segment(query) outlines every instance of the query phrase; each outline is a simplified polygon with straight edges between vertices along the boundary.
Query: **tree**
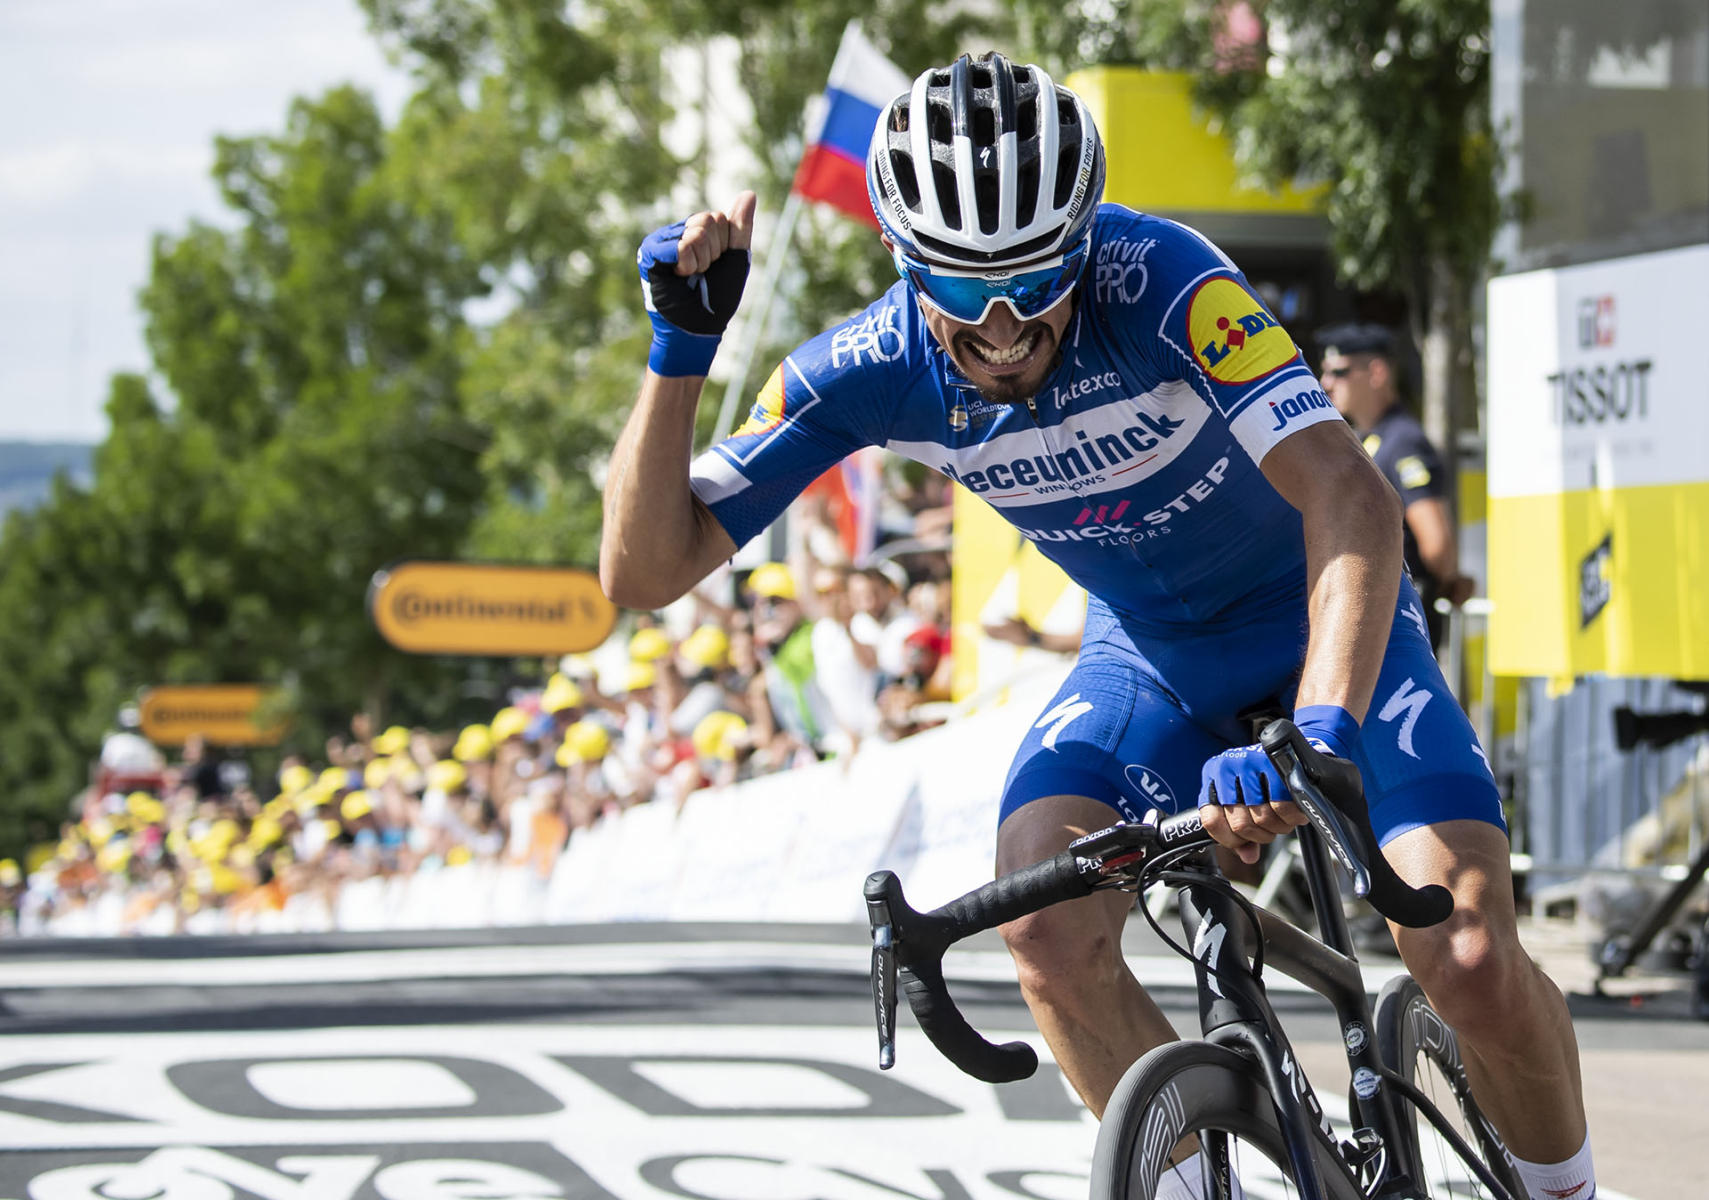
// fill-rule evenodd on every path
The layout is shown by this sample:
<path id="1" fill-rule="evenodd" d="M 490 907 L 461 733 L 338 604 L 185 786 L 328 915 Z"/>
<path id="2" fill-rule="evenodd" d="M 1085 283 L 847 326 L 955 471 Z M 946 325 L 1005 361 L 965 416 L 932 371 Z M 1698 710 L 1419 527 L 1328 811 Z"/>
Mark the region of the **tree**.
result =
<path id="1" fill-rule="evenodd" d="M 1412 332 L 1424 365 L 1423 419 L 1437 444 L 1451 445 L 1455 429 L 1477 426 L 1472 333 L 1473 295 L 1484 279 L 1497 210 L 1493 173 L 1497 156 L 1488 107 L 1489 7 L 1487 0 L 1256 0 L 1252 3 L 1115 0 L 1095 7 L 1099 20 L 1083 27 L 1051 21 L 1055 7 L 1021 0 L 1021 21 L 1054 60 L 1072 62 L 1077 51 L 1107 47 L 1127 61 L 1196 72 L 1199 97 L 1226 123 L 1239 165 L 1258 180 L 1271 185 L 1304 177 L 1328 182 L 1326 209 L 1336 270 L 1343 281 L 1362 290 L 1397 292 L 1407 300 Z M 1252 43 L 1233 35 L 1239 10 L 1262 18 L 1264 36 Z"/>

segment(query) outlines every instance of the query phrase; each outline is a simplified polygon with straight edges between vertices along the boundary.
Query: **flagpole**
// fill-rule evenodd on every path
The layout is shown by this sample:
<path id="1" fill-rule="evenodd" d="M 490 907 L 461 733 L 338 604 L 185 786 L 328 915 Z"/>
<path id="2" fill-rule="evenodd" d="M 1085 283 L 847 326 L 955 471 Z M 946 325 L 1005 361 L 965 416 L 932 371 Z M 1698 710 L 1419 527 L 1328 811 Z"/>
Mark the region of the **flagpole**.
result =
<path id="1" fill-rule="evenodd" d="M 771 236 L 755 309 L 749 323 L 749 330 L 735 371 L 726 387 L 712 440 L 714 444 L 721 441 L 731 432 L 738 406 L 743 402 L 754 359 L 764 346 L 772 303 L 780 285 L 783 266 L 788 256 L 794 230 L 804 206 L 802 195 L 792 188 L 779 215 L 777 226 Z"/>

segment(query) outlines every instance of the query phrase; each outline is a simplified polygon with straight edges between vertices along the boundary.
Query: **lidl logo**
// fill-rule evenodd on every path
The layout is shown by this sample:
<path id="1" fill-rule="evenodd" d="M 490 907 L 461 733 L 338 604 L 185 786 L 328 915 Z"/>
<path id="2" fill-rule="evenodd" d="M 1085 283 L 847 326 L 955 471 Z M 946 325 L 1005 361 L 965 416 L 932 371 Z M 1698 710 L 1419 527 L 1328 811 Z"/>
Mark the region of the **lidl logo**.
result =
<path id="1" fill-rule="evenodd" d="M 746 421 L 732 433 L 730 437 L 742 437 L 769 433 L 781 424 L 785 411 L 783 369 L 782 364 L 774 370 L 762 388 Z"/>
<path id="2" fill-rule="evenodd" d="M 1288 334 L 1251 293 L 1234 279 L 1219 276 L 1206 282 L 1195 292 L 1188 309 L 1188 332 L 1197 362 L 1213 380 L 1225 383 L 1251 382 L 1294 360 L 1298 353 Z"/>

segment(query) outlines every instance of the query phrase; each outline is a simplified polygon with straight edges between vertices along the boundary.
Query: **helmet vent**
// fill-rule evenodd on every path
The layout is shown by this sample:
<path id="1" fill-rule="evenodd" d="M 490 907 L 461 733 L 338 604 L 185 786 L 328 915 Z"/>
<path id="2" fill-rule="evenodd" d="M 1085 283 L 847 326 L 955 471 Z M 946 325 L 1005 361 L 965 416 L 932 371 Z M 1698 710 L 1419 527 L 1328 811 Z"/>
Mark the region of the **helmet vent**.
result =
<path id="1" fill-rule="evenodd" d="M 912 160 L 907 156 L 893 149 L 890 153 L 891 168 L 904 204 L 912 211 L 918 212 L 921 208 L 921 197 L 914 174 Z"/>
<path id="2" fill-rule="evenodd" d="M 1071 147 L 1065 146 L 1058 160 L 1054 191 L 1053 207 L 1060 209 L 1066 205 L 1071 197 L 1077 172 L 1078 145 Z"/>
<path id="3" fill-rule="evenodd" d="M 976 63 L 971 66 L 970 75 L 970 83 L 974 89 L 989 89 L 992 85 L 992 78 L 990 70 L 986 67 Z"/>
<path id="4" fill-rule="evenodd" d="M 956 182 L 953 170 L 945 163 L 933 161 L 932 172 L 935 188 L 946 226 L 959 231 L 964 228 L 957 194 Z"/>
<path id="5" fill-rule="evenodd" d="M 929 102 L 927 109 L 928 137 L 931 142 L 946 145 L 952 141 L 953 118 L 950 106 L 946 102 Z"/>
<path id="6" fill-rule="evenodd" d="M 972 142 L 977 147 L 993 146 L 996 141 L 996 114 L 991 108 L 979 108 L 973 113 L 972 130 Z"/>
<path id="7" fill-rule="evenodd" d="M 975 178 L 975 194 L 979 226 L 982 233 L 989 234 L 994 233 L 998 230 L 999 217 L 1000 191 L 997 177 L 991 172 L 981 172 Z"/>
<path id="8" fill-rule="evenodd" d="M 1022 164 L 1019 173 L 1016 222 L 1019 227 L 1026 228 L 1035 218 L 1039 186 L 1039 166 L 1036 158 L 1032 158 Z"/>
<path id="9" fill-rule="evenodd" d="M 1038 117 L 1036 100 L 1029 97 L 1018 102 L 1016 113 L 1018 140 L 1024 143 L 1036 137 L 1038 133 Z"/>

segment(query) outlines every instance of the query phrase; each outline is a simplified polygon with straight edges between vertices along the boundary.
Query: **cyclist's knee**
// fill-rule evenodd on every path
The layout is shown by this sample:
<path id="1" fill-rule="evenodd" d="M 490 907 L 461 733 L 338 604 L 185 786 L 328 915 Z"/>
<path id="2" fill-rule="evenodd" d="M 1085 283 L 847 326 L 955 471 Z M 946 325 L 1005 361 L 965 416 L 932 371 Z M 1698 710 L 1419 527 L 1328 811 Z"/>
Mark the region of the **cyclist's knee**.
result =
<path id="1" fill-rule="evenodd" d="M 1407 966 L 1441 1016 L 1456 1030 L 1475 1039 L 1479 1033 L 1498 1034 L 1509 1021 L 1530 1019 L 1523 1001 L 1535 968 L 1516 938 L 1504 935 L 1474 911 L 1457 911 L 1445 924 L 1428 930 L 1402 932 L 1401 943 Z"/>
<path id="2" fill-rule="evenodd" d="M 1075 992 L 1124 970 L 1120 946 L 1121 920 L 1110 912 L 1112 894 L 1126 900 L 1126 893 L 1108 893 L 1044 909 L 1004 925 L 1000 931 L 1013 957 L 1022 989 L 1030 995 L 1047 995 Z"/>

